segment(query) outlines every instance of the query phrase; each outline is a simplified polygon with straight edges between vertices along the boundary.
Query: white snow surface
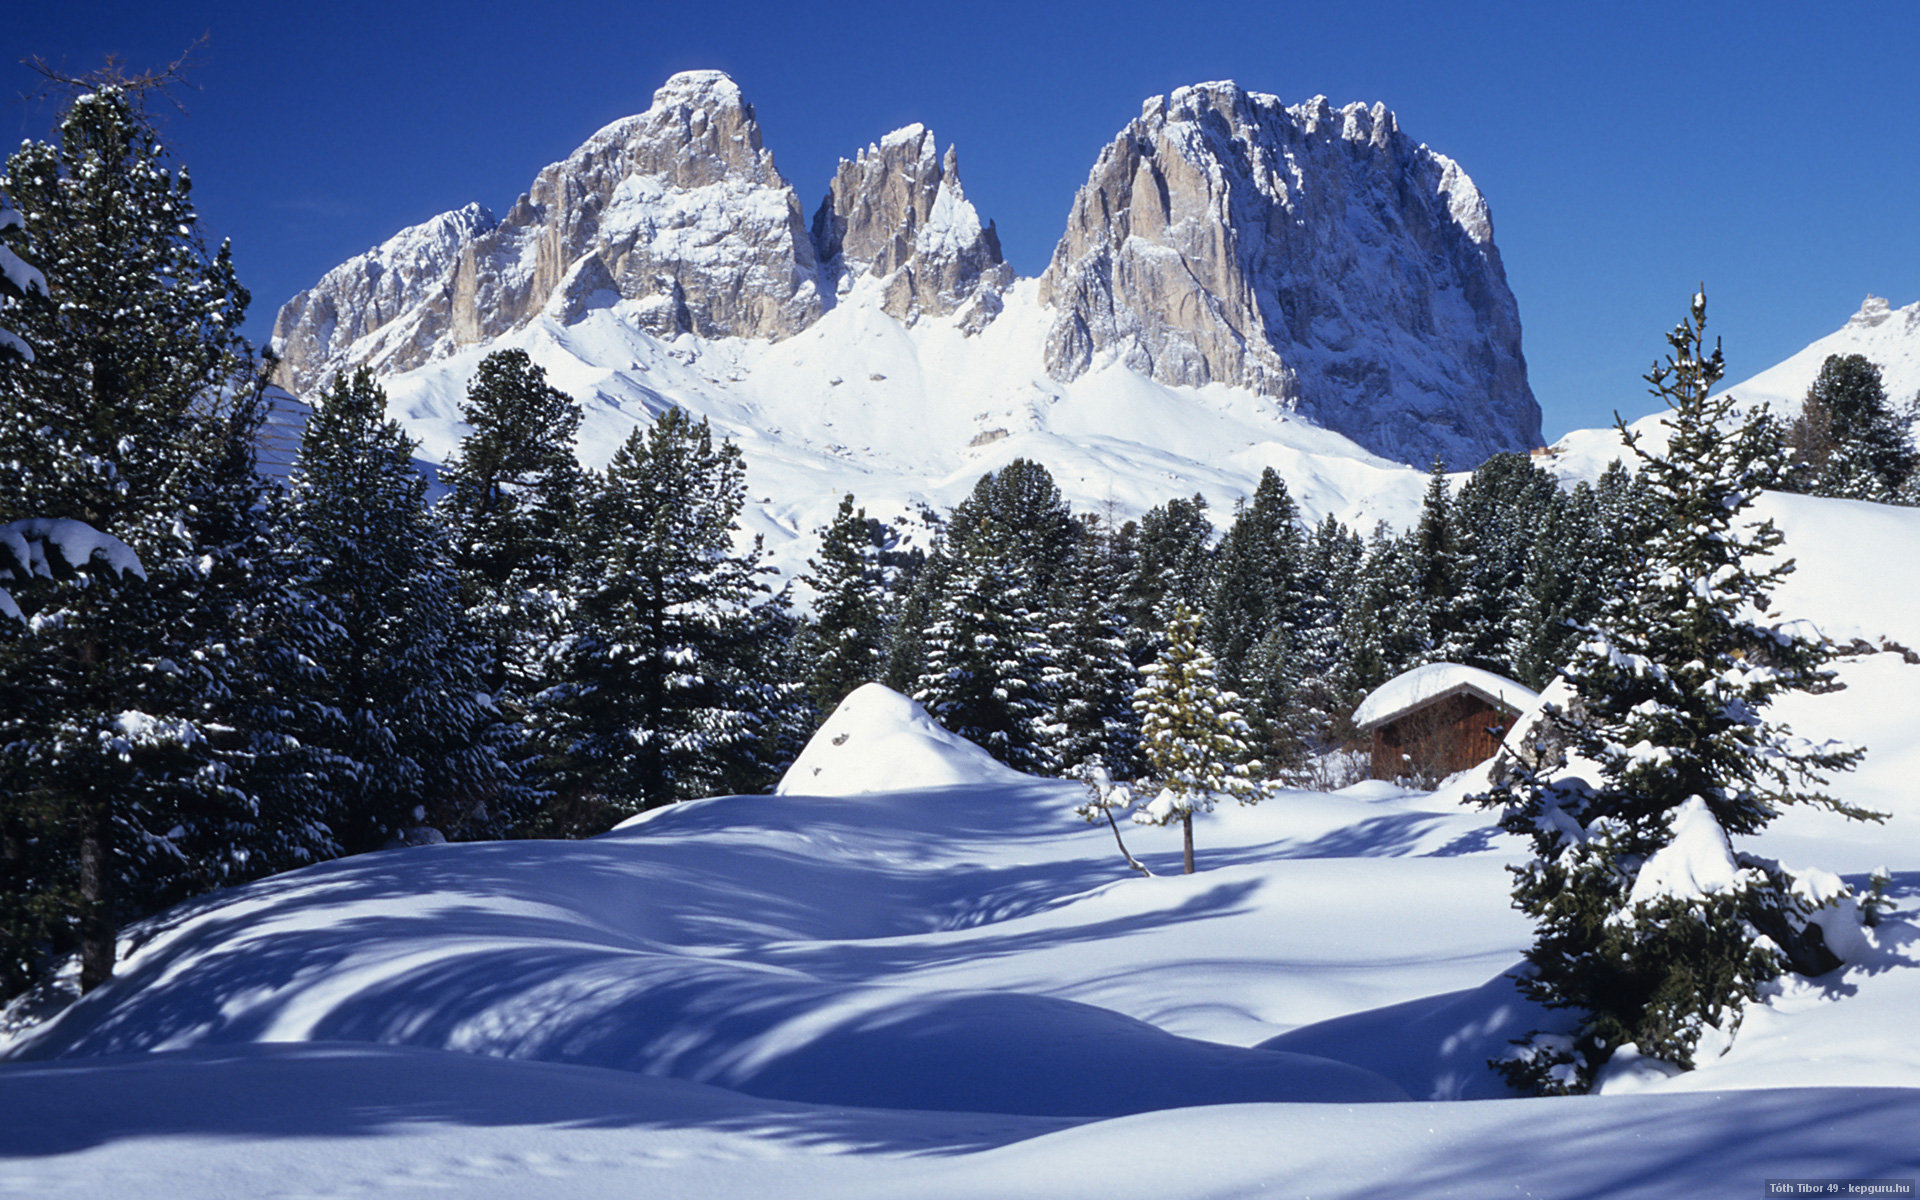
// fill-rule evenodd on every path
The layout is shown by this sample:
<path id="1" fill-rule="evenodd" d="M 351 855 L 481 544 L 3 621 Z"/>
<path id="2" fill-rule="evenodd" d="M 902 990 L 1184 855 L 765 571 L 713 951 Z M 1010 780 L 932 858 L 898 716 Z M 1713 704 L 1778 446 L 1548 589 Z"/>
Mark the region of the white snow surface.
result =
<path id="1" fill-rule="evenodd" d="M 1391 679 L 1366 696 L 1353 714 L 1353 724 L 1364 729 L 1459 689 L 1469 689 L 1498 700 L 1523 714 L 1537 702 L 1539 695 L 1518 682 L 1479 668 L 1454 663 L 1433 663 L 1417 667 Z"/>
<path id="2" fill-rule="evenodd" d="M 1507 980 L 1530 934 L 1509 903 L 1507 867 L 1527 851 L 1452 789 L 1426 796 L 1375 782 L 1334 793 L 1284 791 L 1197 820 L 1198 875 L 1178 876 L 1179 831 L 1128 828 L 1127 844 L 1157 875 L 1128 872 L 1106 827 L 1077 817 L 1083 786 L 1011 776 L 871 791 L 851 762 L 822 769 L 849 794 L 722 797 L 663 808 L 597 840 L 424 846 L 363 855 L 209 895 L 126 930 L 118 978 L 0 1052 L 0 1194 L 155 1198 L 339 1196 L 978 1197 L 1750 1197 L 1770 1178 L 1909 1178 L 1920 1172 L 1920 790 L 1920 667 L 1886 651 L 1842 662 L 1839 690 L 1775 706 L 1802 737 L 1849 737 L 1871 747 L 1862 769 L 1833 782 L 1837 796 L 1890 814 L 1881 826 L 1793 810 L 1739 849 L 1840 873 L 1856 885 L 1884 865 L 1895 907 L 1848 966 L 1814 981 L 1790 977 L 1745 1010 L 1738 1032 L 1690 1074 L 1634 1069 L 1629 1093 L 1560 1100 L 1507 1100 L 1484 1060 L 1551 1021 Z M 1844 597 L 1849 611 L 1804 614 L 1872 630 L 1911 618 L 1883 578 L 1883 562 L 1920 553 L 1920 512 L 1887 513 L 1879 542 L 1830 551 L 1815 597 Z M 898 698 L 869 692 L 842 714 L 851 760 L 856 736 L 893 740 L 903 765 L 958 753 Z M 1791 549 L 1853 510 L 1810 500 L 1783 519 Z"/>
<path id="3" fill-rule="evenodd" d="M 979 747 L 940 727 L 919 703 L 878 683 L 866 683 L 847 696 L 818 730 L 776 786 L 776 795 L 846 796 L 927 788 L 1006 784 L 1027 778 L 996 760 Z"/>
<path id="4" fill-rule="evenodd" d="M 1702 797 L 1694 796 L 1685 801 L 1675 813 L 1671 823 L 1672 840 L 1649 858 L 1637 874 L 1628 901 L 1635 905 L 1665 897 L 1688 901 L 1734 889 L 1740 882 L 1741 867 L 1735 860 L 1728 837 Z"/>

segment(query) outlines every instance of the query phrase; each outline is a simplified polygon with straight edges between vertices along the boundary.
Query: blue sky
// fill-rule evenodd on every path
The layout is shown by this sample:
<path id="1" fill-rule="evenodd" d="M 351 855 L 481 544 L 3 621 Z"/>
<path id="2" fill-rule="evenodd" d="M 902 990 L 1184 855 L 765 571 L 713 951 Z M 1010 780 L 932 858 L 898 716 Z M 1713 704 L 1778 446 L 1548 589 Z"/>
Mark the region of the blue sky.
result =
<path id="1" fill-rule="evenodd" d="M 1525 350 L 1548 437 L 1654 407 L 1640 380 L 1697 282 L 1704 280 L 1734 378 L 1762 369 L 1841 325 L 1870 291 L 1901 305 L 1920 300 L 1920 138 L 1920 6 L 1909 3 L 1315 3 L 984 2 L 965 5 L 874 3 L 446 3 L 24 0 L 4 18 L 9 61 L 0 70 L 0 136 L 43 136 L 54 113 L 13 58 L 33 54 L 82 73 L 115 51 L 135 67 L 163 63 L 207 31 L 186 115 L 170 115 L 165 133 L 191 171 L 203 220 L 234 243 L 237 265 L 256 298 L 249 330 L 264 340 L 278 305 L 332 266 L 413 223 L 473 200 L 503 210 L 539 171 L 609 120 L 645 109 L 656 86 L 675 70 L 712 66 L 731 72 L 755 107 L 778 163 L 812 213 L 839 158 L 913 120 L 958 146 L 967 190 L 1022 275 L 1042 270 L 1095 155 L 1151 96 L 1188 82 L 1225 78 L 1288 100 L 1385 101 L 1408 134 L 1457 159 L 1485 192 L 1525 331 Z"/>

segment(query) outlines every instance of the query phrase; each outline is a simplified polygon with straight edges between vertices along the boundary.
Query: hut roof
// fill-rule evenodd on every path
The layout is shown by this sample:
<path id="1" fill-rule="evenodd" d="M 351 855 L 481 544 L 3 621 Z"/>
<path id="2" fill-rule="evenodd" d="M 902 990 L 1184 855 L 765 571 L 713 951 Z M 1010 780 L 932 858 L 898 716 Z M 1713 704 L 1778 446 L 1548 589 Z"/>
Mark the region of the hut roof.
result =
<path id="1" fill-rule="evenodd" d="M 1538 694 L 1515 681 L 1481 669 L 1452 663 L 1435 663 L 1415 668 L 1388 681 L 1368 695 L 1353 713 L 1353 721 L 1364 733 L 1446 697 L 1463 692 L 1476 695 L 1488 702 L 1524 712 L 1538 699 Z"/>

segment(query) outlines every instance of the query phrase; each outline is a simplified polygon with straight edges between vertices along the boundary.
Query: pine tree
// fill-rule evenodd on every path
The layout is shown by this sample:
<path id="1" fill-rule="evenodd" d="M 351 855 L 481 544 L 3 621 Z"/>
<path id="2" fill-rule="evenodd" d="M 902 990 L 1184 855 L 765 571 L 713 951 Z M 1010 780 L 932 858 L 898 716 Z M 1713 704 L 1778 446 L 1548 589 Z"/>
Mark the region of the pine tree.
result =
<path id="1" fill-rule="evenodd" d="M 1154 660 L 1161 648 L 1160 638 L 1176 601 L 1199 613 L 1206 610 L 1212 567 L 1211 541 L 1214 533 L 1204 497 L 1197 494 L 1189 500 L 1176 498 L 1145 513 L 1129 541 L 1133 567 L 1121 596 L 1121 610 L 1129 628 L 1130 653 L 1137 667 Z"/>
<path id="2" fill-rule="evenodd" d="M 226 246 L 210 253 L 200 238 L 186 171 L 173 165 L 134 93 L 109 81 L 76 97 L 63 115 L 57 143 L 26 143 L 8 159 L 0 189 L 20 216 L 8 252 L 44 272 L 45 292 L 23 288 L 8 309 L 9 333 L 32 355 L 9 354 L 0 401 L 0 517 L 77 520 L 130 546 L 147 568 L 145 583 L 118 578 L 49 596 L 37 615 L 39 633 L 0 648 L 6 806 L 31 810 L 41 832 L 38 872 L 29 883 L 45 950 L 81 949 L 83 988 L 95 987 L 112 974 L 117 925 L 178 892 L 186 851 L 172 832 L 232 826 L 232 806 L 251 803 L 229 789 L 228 768 L 213 755 L 218 723 L 203 686 L 237 631 L 220 627 L 214 613 L 234 611 L 205 597 L 226 551 L 197 541 L 217 520 L 204 508 L 249 501 L 220 494 L 217 476 L 234 452 L 234 397 L 248 391 L 249 354 L 237 332 L 249 298 L 235 278 Z"/>
<path id="3" fill-rule="evenodd" d="M 610 818 L 722 791 L 744 791 L 771 783 L 781 730 L 793 721 L 799 686 L 785 682 L 784 647 L 791 630 L 783 593 L 767 600 L 758 542 L 743 554 L 733 544 L 744 499 L 744 465 L 738 448 L 675 407 L 633 433 L 589 490 L 563 640 L 555 649 L 554 684 L 536 700 L 534 722 L 548 777 L 562 804 L 561 825 L 568 832 L 597 832 Z"/>
<path id="4" fill-rule="evenodd" d="M 1064 776 L 1096 768 L 1128 778 L 1138 769 L 1139 720 L 1131 705 L 1140 680 L 1128 654 L 1126 621 L 1116 602 L 1128 565 L 1116 551 L 1117 539 L 1097 518 L 1082 518 L 1085 530 L 1050 606 L 1055 671 L 1051 677 L 1052 710 L 1046 731 L 1048 770 Z"/>
<path id="5" fill-rule="evenodd" d="M 1016 769 L 1039 773 L 1055 766 L 1048 736 L 1055 720 L 1055 681 L 1060 673 L 1052 607 L 1062 575 L 1072 558 L 1080 530 L 1050 474 L 1039 464 L 1017 459 L 998 472 L 982 477 L 969 497 L 954 510 L 923 576 L 924 629 L 917 637 L 920 664 L 909 691 L 950 730 L 973 741 Z"/>
<path id="6" fill-rule="evenodd" d="M 885 591 L 872 534 L 873 525 L 863 509 L 855 509 L 853 495 L 845 494 L 831 524 L 822 531 L 819 556 L 808 561 L 809 573 L 801 579 L 816 595 L 813 620 L 805 626 L 805 671 L 807 691 L 817 714 L 824 719 L 854 689 L 881 676 L 889 633 L 885 610 Z"/>
<path id="7" fill-rule="evenodd" d="M 467 618 L 491 646 L 490 685 L 508 708 L 524 713 L 526 698 L 546 685 L 539 673 L 560 601 L 557 592 L 572 567 L 574 530 L 585 480 L 572 447 L 583 415 L 577 402 L 547 383 L 544 371 L 523 350 L 496 350 L 481 361 L 469 386 L 462 413 L 471 430 L 440 476 L 447 489 L 437 514 L 447 528 L 453 563 L 459 572 Z"/>
<path id="8" fill-rule="evenodd" d="M 1517 638 L 1526 599 L 1524 580 L 1532 550 L 1559 513 L 1565 497 L 1552 478 L 1522 454 L 1494 455 L 1473 472 L 1454 499 L 1452 514 L 1460 555 L 1457 633 L 1444 652 L 1444 659 L 1514 677 L 1518 674 L 1510 652 Z"/>
<path id="9" fill-rule="evenodd" d="M 1276 471 L 1266 469 L 1250 501 L 1242 501 L 1214 556 L 1211 591 L 1203 629 L 1206 641 L 1230 687 L 1238 684 L 1241 669 L 1255 648 L 1275 626 L 1298 624 L 1303 601 L 1300 592 L 1303 551 L 1298 509 Z"/>
<path id="10" fill-rule="evenodd" d="M 1768 595 L 1792 563 L 1761 567 L 1782 540 L 1770 523 L 1755 527 L 1744 513 L 1784 463 L 1766 422 L 1734 420 L 1731 400 L 1711 396 L 1723 369 L 1720 351 L 1704 351 L 1705 297 L 1696 296 L 1690 315 L 1668 338 L 1673 354 L 1647 378 L 1671 409 L 1669 448 L 1656 454 L 1621 427 L 1642 468 L 1658 525 L 1566 669 L 1566 693 L 1524 743 L 1522 755 L 1499 766 L 1501 785 L 1481 801 L 1504 808 L 1503 827 L 1531 839 L 1536 857 L 1516 871 L 1515 904 L 1537 922 L 1523 989 L 1535 999 L 1580 1013 L 1574 1040 L 1537 1037 L 1501 1067 L 1513 1081 L 1545 1090 L 1584 1090 L 1622 1045 L 1687 1068 L 1708 1025 L 1730 1034 L 1744 1000 L 1789 966 L 1815 974 L 1837 964 L 1809 919 L 1811 905 L 1778 864 L 1731 850 L 1728 838 L 1757 833 L 1786 804 L 1810 804 L 1854 817 L 1868 815 L 1817 790 L 1824 773 L 1852 766 L 1859 752 L 1839 745 L 1810 746 L 1764 716 L 1774 697 L 1824 683 L 1823 648 L 1769 612 Z"/>
<path id="11" fill-rule="evenodd" d="M 1802 413 L 1787 426 L 1787 440 L 1797 459 L 1787 478 L 1787 486 L 1814 494 L 1883 501 L 1898 498 L 1920 464 L 1920 452 L 1913 443 L 1909 421 L 1895 414 L 1888 406 L 1880 368 L 1862 355 L 1829 355 L 1807 393 Z"/>
<path id="12" fill-rule="evenodd" d="M 1408 536 L 1405 555 L 1406 568 L 1410 573 L 1411 607 L 1401 610 L 1404 625 L 1419 648 L 1412 656 L 1420 662 L 1458 661 L 1465 652 L 1469 633 L 1462 595 L 1465 552 L 1457 525 L 1454 504 L 1443 461 L 1436 459 L 1432 466 L 1420 518 Z"/>
<path id="13" fill-rule="evenodd" d="M 1035 774 L 1051 767 L 1046 737 L 1055 699 L 1050 684 L 1056 670 L 1045 597 L 1013 548 L 1017 535 L 994 515 L 984 514 L 967 526 L 967 539 L 951 551 L 944 589 L 924 634 L 925 660 L 912 694 L 944 727 L 976 744 L 1013 768 Z"/>
<path id="14" fill-rule="evenodd" d="M 324 674 L 314 685 L 331 718 L 323 736 L 340 758 L 334 770 L 338 835 L 348 852 L 376 849 L 425 827 L 456 837 L 495 836 L 526 813 L 536 799 L 511 762 L 518 757 L 519 727 L 504 721 L 485 691 L 486 651 L 462 615 L 457 582 L 443 536 L 425 507 L 425 480 L 413 467 L 414 442 L 386 414 L 386 396 L 367 369 L 336 377 L 307 422 L 293 472 L 285 520 L 291 537 L 287 571 L 318 597 L 336 635 L 312 651 Z"/>
<path id="15" fill-rule="evenodd" d="M 1165 825 L 1179 820 L 1183 829 L 1183 871 L 1191 875 L 1195 871 L 1192 819 L 1195 812 L 1210 812 L 1221 795 L 1231 796 L 1244 804 L 1256 803 L 1261 793 L 1252 776 L 1259 766 L 1249 743 L 1251 729 L 1237 710 L 1239 698 L 1219 685 L 1212 656 L 1200 645 L 1200 616 L 1176 600 L 1170 615 L 1162 654 L 1142 672 L 1146 680 L 1136 695 L 1135 706 L 1142 716 L 1142 747 L 1148 770 L 1147 780 L 1157 794 L 1134 814 L 1136 823 Z"/>

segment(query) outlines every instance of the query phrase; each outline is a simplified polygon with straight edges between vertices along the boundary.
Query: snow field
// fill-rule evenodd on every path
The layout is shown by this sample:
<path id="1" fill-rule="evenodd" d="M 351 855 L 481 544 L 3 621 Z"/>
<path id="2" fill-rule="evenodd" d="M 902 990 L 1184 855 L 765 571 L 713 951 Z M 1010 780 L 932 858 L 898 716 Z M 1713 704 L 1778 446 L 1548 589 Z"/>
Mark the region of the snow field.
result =
<path id="1" fill-rule="evenodd" d="M 1850 876 L 1886 865 L 1896 906 L 1855 963 L 1821 980 L 1789 980 L 1754 1006 L 1726 1054 L 1630 1094 L 1506 1101 L 1483 1061 L 1542 1020 L 1504 980 L 1530 936 L 1505 894 L 1521 846 L 1459 800 L 1470 778 L 1428 796 L 1370 782 L 1338 793 L 1277 792 L 1253 808 L 1228 805 L 1195 822 L 1201 874 L 1177 877 L 1179 831 L 1122 826 L 1130 848 L 1160 875 L 1131 876 L 1105 828 L 1073 816 L 1079 785 L 1015 777 L 922 720 L 907 700 L 870 690 L 829 726 L 778 797 L 720 797 L 659 810 L 596 840 L 428 846 L 356 857 L 206 897 L 132 929 L 122 977 L 8 1047 L 0 1073 L 0 1194 L 191 1196 L 848 1196 L 1751 1196 L 1771 1177 L 1909 1177 L 1920 1171 L 1920 1044 L 1909 1019 L 1920 1003 L 1920 798 L 1912 787 L 1920 728 L 1920 667 L 1883 652 L 1841 664 L 1842 690 L 1783 703 L 1779 714 L 1805 736 L 1864 740 L 1872 753 L 1834 792 L 1891 815 L 1877 827 L 1793 811 L 1743 848 Z M 1885 521 L 1870 554 L 1824 543 L 1802 557 L 1815 622 L 1896 630 L 1907 613 L 1896 564 L 1920 551 L 1920 515 L 1871 511 Z M 1794 551 L 1852 520 L 1843 502 L 1792 500 L 1778 516 Z"/>

